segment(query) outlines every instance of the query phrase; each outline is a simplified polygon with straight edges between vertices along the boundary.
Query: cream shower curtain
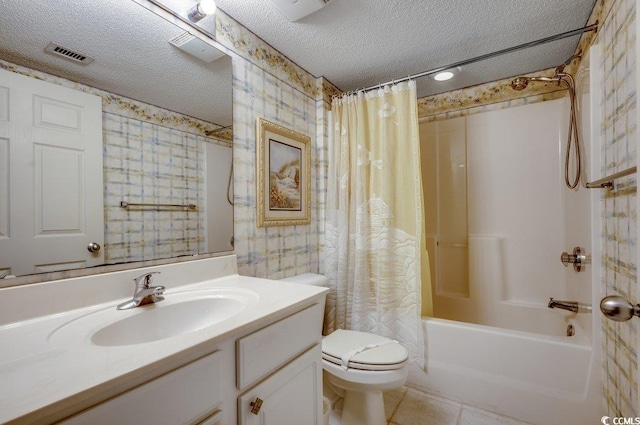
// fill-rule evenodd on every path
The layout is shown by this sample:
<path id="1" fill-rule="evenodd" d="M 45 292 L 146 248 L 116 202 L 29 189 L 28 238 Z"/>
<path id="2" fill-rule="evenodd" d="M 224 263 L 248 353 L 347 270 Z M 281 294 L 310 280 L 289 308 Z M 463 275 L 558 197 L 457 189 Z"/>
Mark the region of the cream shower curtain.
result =
<path id="1" fill-rule="evenodd" d="M 421 320 L 421 287 L 430 290 L 431 284 L 421 285 L 422 268 L 425 280 L 429 278 L 428 265 L 424 242 L 422 189 L 421 185 L 417 101 L 415 82 L 411 81 L 364 93 L 359 93 L 334 99 L 332 106 L 332 130 L 330 134 L 325 252 L 326 274 L 330 278 L 331 291 L 327 301 L 329 308 L 326 332 L 340 328 L 370 332 L 397 340 L 408 349 L 411 363 L 424 366 L 424 350 Z M 430 303 L 430 292 L 424 298 Z"/>

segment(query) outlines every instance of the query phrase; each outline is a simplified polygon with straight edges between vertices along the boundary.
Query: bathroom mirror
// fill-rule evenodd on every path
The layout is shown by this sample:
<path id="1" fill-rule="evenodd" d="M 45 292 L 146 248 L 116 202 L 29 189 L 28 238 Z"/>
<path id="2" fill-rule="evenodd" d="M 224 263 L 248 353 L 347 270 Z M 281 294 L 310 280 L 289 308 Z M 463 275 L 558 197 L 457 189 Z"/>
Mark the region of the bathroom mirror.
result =
<path id="1" fill-rule="evenodd" d="M 10 0 L 3 2 L 0 18 L 0 70 L 17 71 L 0 75 L 0 126 L 0 164 L 0 278 L 97 266 L 189 256 L 233 250 L 232 163 L 232 81 L 231 58 L 138 2 L 132 0 L 89 2 L 67 0 L 34 3 Z M 17 74 L 36 82 L 42 81 L 100 96 L 102 127 L 102 174 L 93 186 L 88 178 L 75 185 L 81 188 L 62 199 L 45 199 L 41 188 L 47 182 L 68 188 L 56 171 L 69 174 L 66 159 L 50 159 L 50 167 L 45 171 L 32 170 L 34 185 L 16 186 L 14 171 L 33 165 L 13 163 L 11 118 L 2 117 L 3 108 L 12 102 L 9 77 Z M 35 126 L 38 134 L 51 114 L 60 112 L 62 121 L 68 122 L 69 112 L 63 109 L 74 102 L 64 95 L 51 103 L 45 89 L 41 120 Z M 13 236 L 26 231 L 12 228 L 20 215 L 33 217 L 23 221 L 40 231 L 29 231 L 31 239 L 47 240 L 47 246 L 11 245 Z M 81 203 L 84 194 L 103 191 L 103 204 L 91 203 L 94 213 L 84 211 L 90 207 Z M 103 214 L 102 234 L 88 235 L 86 223 Z M 59 235 L 88 237 L 72 243 L 73 248 L 51 242 Z M 34 205 L 35 212 L 18 209 L 18 194 Z M 47 218 L 45 208 L 59 208 L 56 220 Z M 65 138 L 64 128 L 52 123 L 53 131 Z M 61 253 L 73 250 L 79 253 L 63 257 Z M 10 279 L 3 279 L 0 286 L 10 286 Z M 40 222 L 55 229 L 46 232 Z M 33 145 L 49 143 L 33 139 Z M 30 257 L 28 264 L 17 263 Z"/>

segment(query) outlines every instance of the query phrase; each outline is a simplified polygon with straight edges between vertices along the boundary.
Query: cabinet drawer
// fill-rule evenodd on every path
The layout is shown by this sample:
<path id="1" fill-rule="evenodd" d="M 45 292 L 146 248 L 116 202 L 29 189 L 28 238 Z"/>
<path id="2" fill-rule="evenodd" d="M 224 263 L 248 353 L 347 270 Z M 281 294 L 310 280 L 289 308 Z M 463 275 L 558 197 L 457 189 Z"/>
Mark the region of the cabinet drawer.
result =
<path id="1" fill-rule="evenodd" d="M 321 335 L 317 330 L 321 328 L 324 313 L 321 304 L 314 305 L 237 341 L 237 386 L 241 391 L 266 376 L 313 345 L 321 342 Z"/>
<path id="2" fill-rule="evenodd" d="M 59 423 L 67 425 L 111 425 L 116 424 L 157 425 L 164 424 L 168 425 L 196 423 L 206 417 L 221 403 L 220 370 L 220 353 L 214 353 L 186 365 L 73 416 Z"/>

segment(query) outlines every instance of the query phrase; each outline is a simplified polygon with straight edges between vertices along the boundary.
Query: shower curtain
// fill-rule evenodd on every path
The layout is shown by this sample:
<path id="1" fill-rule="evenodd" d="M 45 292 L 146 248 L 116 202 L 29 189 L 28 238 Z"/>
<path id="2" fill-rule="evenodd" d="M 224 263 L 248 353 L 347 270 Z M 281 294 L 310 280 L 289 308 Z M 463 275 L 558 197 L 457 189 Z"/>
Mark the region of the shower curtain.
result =
<path id="1" fill-rule="evenodd" d="M 424 350 L 421 319 L 421 292 L 432 285 L 421 285 L 421 267 L 428 280 L 428 261 L 425 250 L 416 89 L 415 82 L 411 81 L 365 93 L 361 92 L 334 99 L 332 104 L 327 197 L 325 253 L 325 274 L 329 277 L 331 289 L 327 302 L 329 308 L 326 333 L 338 328 L 369 332 L 397 340 L 408 349 L 410 362 L 424 367 Z"/>

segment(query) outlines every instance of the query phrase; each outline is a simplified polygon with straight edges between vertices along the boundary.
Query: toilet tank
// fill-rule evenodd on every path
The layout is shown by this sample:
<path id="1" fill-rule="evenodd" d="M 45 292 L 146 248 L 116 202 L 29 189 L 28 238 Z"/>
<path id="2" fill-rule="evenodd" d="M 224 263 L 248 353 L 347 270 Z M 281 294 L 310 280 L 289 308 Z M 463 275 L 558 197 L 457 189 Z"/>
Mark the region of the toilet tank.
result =
<path id="1" fill-rule="evenodd" d="M 329 287 L 329 280 L 326 276 L 318 274 L 312 273 L 304 273 L 298 275 L 282 279 L 284 281 L 288 281 L 293 283 L 297 283 L 315 286 L 325 287 Z"/>
<path id="2" fill-rule="evenodd" d="M 296 283 L 329 288 L 329 280 L 326 276 L 318 274 L 312 273 L 305 273 L 282 279 L 280 280 Z M 322 334 L 327 336 L 327 330 L 326 326 L 327 322 L 326 318 L 327 316 L 327 307 L 325 302 L 325 315 L 324 313 L 325 321 L 324 319 Z"/>

